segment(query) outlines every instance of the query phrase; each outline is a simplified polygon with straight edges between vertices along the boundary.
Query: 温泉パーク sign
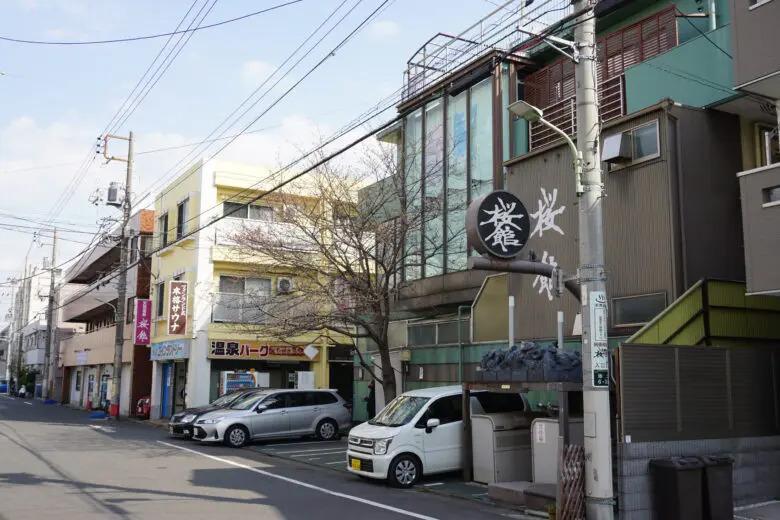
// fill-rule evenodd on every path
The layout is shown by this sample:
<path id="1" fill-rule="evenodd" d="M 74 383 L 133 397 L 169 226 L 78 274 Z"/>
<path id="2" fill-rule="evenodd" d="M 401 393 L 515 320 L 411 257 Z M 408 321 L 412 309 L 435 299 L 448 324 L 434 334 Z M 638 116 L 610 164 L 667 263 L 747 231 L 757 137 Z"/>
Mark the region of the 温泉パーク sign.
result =
<path id="1" fill-rule="evenodd" d="M 186 281 L 170 281 L 169 300 L 168 335 L 182 335 L 186 333 L 187 317 L 188 286 Z"/>
<path id="2" fill-rule="evenodd" d="M 518 255 L 528 240 L 530 229 L 530 225 L 528 213 L 521 201 L 514 195 L 506 191 L 500 190 L 490 193 L 473 201 L 468 207 L 466 225 L 469 243 L 481 254 L 501 259 L 511 259 Z"/>

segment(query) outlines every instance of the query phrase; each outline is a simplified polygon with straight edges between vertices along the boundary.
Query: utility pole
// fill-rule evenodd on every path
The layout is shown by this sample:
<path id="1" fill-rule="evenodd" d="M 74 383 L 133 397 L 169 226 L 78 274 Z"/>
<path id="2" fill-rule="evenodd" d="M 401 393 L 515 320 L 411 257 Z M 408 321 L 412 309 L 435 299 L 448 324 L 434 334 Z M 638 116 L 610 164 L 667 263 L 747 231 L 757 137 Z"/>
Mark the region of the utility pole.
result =
<path id="1" fill-rule="evenodd" d="M 126 299 L 128 259 L 128 247 L 126 233 L 131 214 L 132 173 L 134 156 L 133 145 L 133 132 L 129 132 L 128 138 L 106 134 L 104 138 L 103 154 L 107 161 L 118 160 L 127 163 L 124 199 L 122 203 L 123 214 L 119 240 L 120 254 L 120 262 L 118 280 L 118 299 L 116 307 L 115 344 L 112 383 L 112 391 L 109 415 L 119 419 L 119 408 L 121 385 L 122 357 L 124 341 L 124 331 L 126 308 Z M 126 159 L 108 155 L 108 142 L 109 138 L 119 139 L 128 141 L 128 151 Z"/>
<path id="2" fill-rule="evenodd" d="M 577 275 L 581 285 L 584 429 L 586 516 L 590 520 L 610 520 L 614 519 L 610 399 L 609 394 L 609 359 L 607 337 L 607 307 L 603 223 L 603 183 L 600 159 L 600 125 L 596 69 L 595 0 L 577 0 L 574 5 L 574 12 L 583 12 L 576 22 L 574 37 L 578 59 L 575 64 L 577 135 L 577 146 L 580 157 L 582 194 L 579 198 L 579 241 L 580 263 Z"/>
<path id="3" fill-rule="evenodd" d="M 42 397 L 45 401 L 49 396 L 49 379 L 52 371 L 50 366 L 51 352 L 53 342 L 56 329 L 55 320 L 55 306 L 56 262 L 57 234 L 57 229 L 54 227 L 53 234 L 50 273 L 50 283 L 48 300 L 46 345 L 45 350 L 42 385 Z"/>

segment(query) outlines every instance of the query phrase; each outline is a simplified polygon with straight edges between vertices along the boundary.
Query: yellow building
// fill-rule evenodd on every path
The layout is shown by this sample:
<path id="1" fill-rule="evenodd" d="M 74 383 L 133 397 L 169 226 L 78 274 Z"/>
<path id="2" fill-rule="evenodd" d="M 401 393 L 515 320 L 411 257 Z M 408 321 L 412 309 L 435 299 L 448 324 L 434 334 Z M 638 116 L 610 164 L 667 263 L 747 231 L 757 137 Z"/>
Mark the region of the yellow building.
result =
<path id="1" fill-rule="evenodd" d="M 246 202 L 264 192 L 279 181 L 278 177 L 269 178 L 270 171 L 227 162 L 200 162 L 162 190 L 156 199 L 155 252 L 152 258 L 153 323 L 151 357 L 153 362 L 152 393 L 152 418 L 165 417 L 185 407 L 204 405 L 242 381 L 253 380 L 257 386 L 275 388 L 343 388 L 351 396 L 352 376 L 350 350 L 331 346 L 323 335 L 317 333 L 281 340 L 265 331 L 252 314 L 251 303 L 241 304 L 248 294 L 275 296 L 296 289 L 296 276 L 269 258 L 245 258 L 235 253 L 237 249 L 230 239 L 233 233 L 244 226 L 285 226 L 280 220 L 283 209 L 279 196 L 272 194 L 248 206 Z M 213 224 L 214 219 L 227 213 L 232 215 Z M 306 195 L 298 195 L 302 203 L 306 204 Z"/>

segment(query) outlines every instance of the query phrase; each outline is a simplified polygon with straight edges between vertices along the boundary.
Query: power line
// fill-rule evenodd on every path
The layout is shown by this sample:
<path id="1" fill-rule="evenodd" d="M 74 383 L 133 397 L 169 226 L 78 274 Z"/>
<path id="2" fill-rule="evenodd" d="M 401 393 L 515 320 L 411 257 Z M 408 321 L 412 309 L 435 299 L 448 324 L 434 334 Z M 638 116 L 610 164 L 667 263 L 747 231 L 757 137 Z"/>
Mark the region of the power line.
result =
<path id="1" fill-rule="evenodd" d="M 20 39 L 16 38 L 0 36 L 0 40 L 16 43 L 43 45 L 60 45 L 64 46 L 108 44 L 153 39 L 180 34 L 190 33 L 201 30 L 209 29 L 242 20 L 265 13 L 279 9 L 290 5 L 302 2 L 304 0 L 290 0 L 290 1 L 272 6 L 265 9 L 253 12 L 237 17 L 220 21 L 215 23 L 190 29 L 180 31 L 176 30 L 172 32 L 122 38 L 103 40 L 82 41 L 78 42 L 74 41 L 51 41 Z"/>
<path id="2" fill-rule="evenodd" d="M 684 18 L 688 23 L 692 27 L 711 44 L 730 59 L 733 60 L 733 56 L 719 45 L 689 19 L 688 16 L 683 13 L 678 9 L 675 9 L 680 17 Z"/>
<path id="3" fill-rule="evenodd" d="M 201 145 L 206 142 L 232 117 L 247 103 L 311 40 L 345 4 L 347 0 L 344 0 L 306 37 L 264 81 L 215 127 L 203 141 Z M 343 21 L 363 0 L 358 0 L 310 49 L 294 64 L 264 93 L 237 117 L 233 121 L 230 125 L 223 130 L 220 137 L 236 124 L 246 113 L 260 102 L 277 84 L 291 73 L 297 65 L 323 41 L 333 30 L 340 25 Z M 186 162 L 187 158 L 197 152 L 199 146 L 180 159 L 170 168 L 151 186 L 140 200 L 149 195 L 157 185 L 162 186 L 167 180 L 172 172 L 174 177 L 177 168 L 184 163 L 189 165 L 192 161 Z M 183 182 L 187 177 L 183 177 L 177 184 Z M 231 141 L 242 134 L 231 137 Z M 186 167 L 181 169 L 186 171 Z"/>

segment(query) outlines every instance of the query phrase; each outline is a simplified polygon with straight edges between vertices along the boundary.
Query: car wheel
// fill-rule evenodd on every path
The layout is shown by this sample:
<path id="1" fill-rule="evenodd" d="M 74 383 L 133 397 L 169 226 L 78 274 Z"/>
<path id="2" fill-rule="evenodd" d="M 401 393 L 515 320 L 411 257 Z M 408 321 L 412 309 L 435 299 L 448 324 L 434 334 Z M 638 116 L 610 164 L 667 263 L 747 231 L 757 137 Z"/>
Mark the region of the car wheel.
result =
<path id="1" fill-rule="evenodd" d="M 323 419 L 317 426 L 316 431 L 316 435 L 319 440 L 326 441 L 335 440 L 338 436 L 338 426 L 336 422 L 331 419 Z"/>
<path id="2" fill-rule="evenodd" d="M 233 425 L 227 429 L 224 435 L 224 443 L 228 446 L 235 448 L 241 448 L 248 442 L 249 438 L 248 430 L 243 425 Z"/>
<path id="3" fill-rule="evenodd" d="M 388 470 L 388 482 L 395 487 L 406 488 L 412 487 L 420 478 L 422 474 L 422 468 L 420 462 L 416 457 L 409 455 L 401 455 L 392 460 Z"/>

